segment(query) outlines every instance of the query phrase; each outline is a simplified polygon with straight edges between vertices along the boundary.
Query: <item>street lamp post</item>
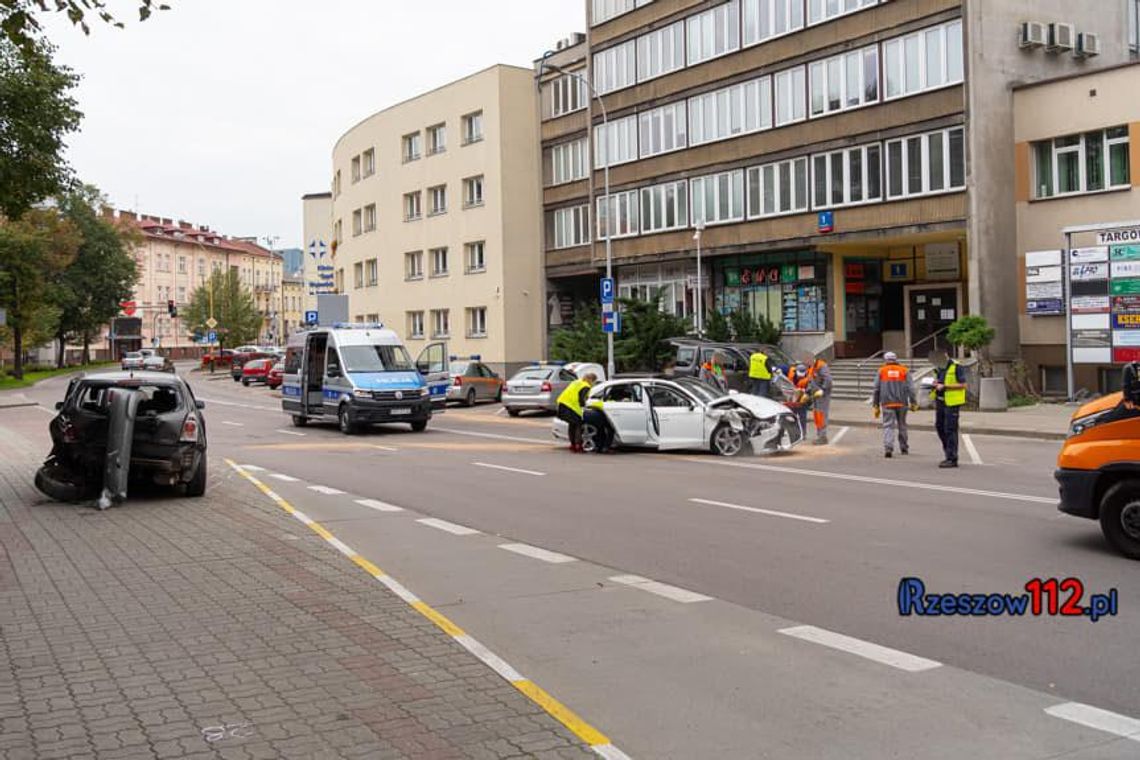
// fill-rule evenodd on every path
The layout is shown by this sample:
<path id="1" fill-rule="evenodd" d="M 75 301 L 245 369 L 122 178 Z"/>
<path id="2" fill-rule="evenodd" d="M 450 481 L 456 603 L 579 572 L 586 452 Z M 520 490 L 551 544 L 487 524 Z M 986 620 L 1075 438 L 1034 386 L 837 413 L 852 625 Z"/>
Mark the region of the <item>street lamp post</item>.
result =
<path id="1" fill-rule="evenodd" d="M 705 226 L 703 220 L 699 220 L 694 224 L 695 230 L 693 237 L 697 244 L 696 253 L 697 272 L 696 279 L 696 301 L 695 305 L 696 313 L 696 317 L 695 324 L 698 338 L 703 337 L 703 284 L 702 261 L 702 234 Z"/>
<path id="2" fill-rule="evenodd" d="M 612 218 L 614 210 L 611 203 L 610 182 L 610 162 L 609 147 L 607 142 L 604 159 L 604 203 L 606 210 L 605 248 L 606 252 L 606 280 L 613 280 L 612 255 Z M 601 111 L 602 123 L 608 142 L 608 116 L 603 100 L 590 81 L 577 72 L 568 72 L 561 67 L 547 62 L 547 58 L 555 51 L 547 51 L 542 57 L 538 74 L 538 82 L 540 86 L 543 70 L 548 69 L 573 77 L 584 84 L 598 103 Z M 615 373 L 614 346 L 614 332 L 607 332 L 607 377 L 612 378 Z M 592 127 L 587 135 L 592 146 L 594 142 Z"/>

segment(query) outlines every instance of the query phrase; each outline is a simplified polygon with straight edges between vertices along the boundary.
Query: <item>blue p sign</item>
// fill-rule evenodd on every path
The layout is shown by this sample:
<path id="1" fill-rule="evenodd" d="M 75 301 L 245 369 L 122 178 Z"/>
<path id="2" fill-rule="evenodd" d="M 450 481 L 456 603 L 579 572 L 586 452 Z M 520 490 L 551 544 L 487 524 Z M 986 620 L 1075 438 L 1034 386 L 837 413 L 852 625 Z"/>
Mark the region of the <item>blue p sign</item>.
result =
<path id="1" fill-rule="evenodd" d="M 216 331 L 209 331 L 207 334 L 207 343 L 212 344 L 217 343 L 217 335 Z"/>
<path id="2" fill-rule="evenodd" d="M 612 304 L 614 301 L 615 282 L 613 278 L 602 278 L 600 282 L 600 292 L 601 302 L 604 304 Z"/>
<path id="3" fill-rule="evenodd" d="M 319 323 L 319 315 L 317 310 L 310 310 L 304 312 L 304 320 L 305 324 L 310 325 L 315 325 Z"/>

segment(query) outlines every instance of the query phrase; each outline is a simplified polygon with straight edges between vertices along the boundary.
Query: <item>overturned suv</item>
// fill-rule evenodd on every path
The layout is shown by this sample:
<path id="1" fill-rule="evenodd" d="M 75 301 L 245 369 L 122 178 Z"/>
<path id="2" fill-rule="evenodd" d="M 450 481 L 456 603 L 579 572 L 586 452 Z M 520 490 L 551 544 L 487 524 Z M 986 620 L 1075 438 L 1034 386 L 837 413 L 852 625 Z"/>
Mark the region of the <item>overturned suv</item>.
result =
<path id="1" fill-rule="evenodd" d="M 59 413 L 49 425 L 53 445 L 50 456 L 37 473 L 36 486 L 50 497 L 63 501 L 81 501 L 102 495 L 101 503 L 125 499 L 128 481 L 147 481 L 161 485 L 182 485 L 188 496 L 201 496 L 205 493 L 207 474 L 207 442 L 201 401 L 196 401 L 188 385 L 179 377 L 157 372 L 114 372 L 76 377 L 70 384 L 64 400 L 55 405 Z"/>

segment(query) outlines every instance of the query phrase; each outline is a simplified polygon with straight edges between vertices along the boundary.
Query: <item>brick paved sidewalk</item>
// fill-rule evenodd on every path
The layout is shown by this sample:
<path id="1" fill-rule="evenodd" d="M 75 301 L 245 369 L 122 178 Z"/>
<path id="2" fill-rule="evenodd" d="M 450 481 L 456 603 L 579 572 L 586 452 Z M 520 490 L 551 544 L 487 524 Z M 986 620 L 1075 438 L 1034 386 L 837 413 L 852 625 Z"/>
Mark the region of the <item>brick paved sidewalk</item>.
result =
<path id="1" fill-rule="evenodd" d="M 0 758 L 416 758 L 595 757 L 571 733 L 436 627 L 221 465 L 205 499 L 155 495 L 103 512 L 50 502 L 32 487 L 32 478 L 43 446 L 0 427 Z"/>

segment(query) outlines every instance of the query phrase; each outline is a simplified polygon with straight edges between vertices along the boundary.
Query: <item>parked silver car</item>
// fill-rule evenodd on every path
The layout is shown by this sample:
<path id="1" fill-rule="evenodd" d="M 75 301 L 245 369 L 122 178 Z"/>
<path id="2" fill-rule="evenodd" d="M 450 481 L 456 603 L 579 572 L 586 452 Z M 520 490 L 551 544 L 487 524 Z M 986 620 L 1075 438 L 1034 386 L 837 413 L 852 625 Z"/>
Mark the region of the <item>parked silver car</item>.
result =
<path id="1" fill-rule="evenodd" d="M 525 410 L 532 410 L 553 412 L 557 411 L 557 399 L 562 392 L 571 382 L 592 372 L 600 380 L 605 380 L 605 370 L 598 364 L 577 362 L 564 364 L 548 363 L 540 363 L 523 368 L 508 381 L 502 396 L 502 403 L 510 416 L 515 417 Z"/>
<path id="2" fill-rule="evenodd" d="M 491 401 L 499 401 L 503 393 L 503 384 L 500 376 L 475 357 L 469 359 L 453 358 L 449 363 L 451 383 L 448 387 L 446 396 L 448 401 L 460 402 L 469 407 L 482 400 Z"/>

